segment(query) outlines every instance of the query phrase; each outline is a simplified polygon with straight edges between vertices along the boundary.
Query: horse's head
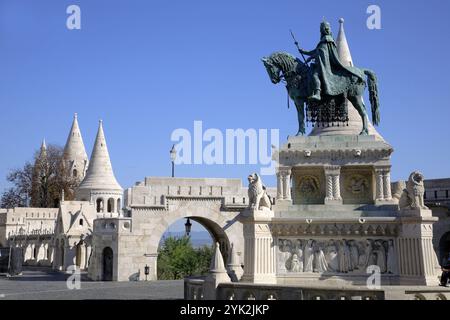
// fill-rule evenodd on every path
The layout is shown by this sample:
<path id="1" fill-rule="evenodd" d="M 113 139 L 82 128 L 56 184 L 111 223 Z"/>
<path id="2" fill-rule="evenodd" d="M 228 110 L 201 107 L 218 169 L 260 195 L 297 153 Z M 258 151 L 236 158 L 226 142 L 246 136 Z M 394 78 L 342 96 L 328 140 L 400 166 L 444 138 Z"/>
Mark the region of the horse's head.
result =
<path id="1" fill-rule="evenodd" d="M 291 55 L 287 53 L 283 52 L 276 52 L 267 57 L 261 58 L 264 64 L 269 75 L 271 81 L 275 84 L 279 83 L 284 75 L 289 72 L 295 71 L 298 64 L 297 59 Z"/>
<path id="2" fill-rule="evenodd" d="M 262 60 L 267 71 L 269 75 L 270 79 L 273 84 L 278 84 L 281 80 L 281 75 L 280 77 L 281 72 L 280 68 L 276 65 L 275 64 L 272 58 L 271 59 L 272 56 L 268 57 L 263 57 Z"/>

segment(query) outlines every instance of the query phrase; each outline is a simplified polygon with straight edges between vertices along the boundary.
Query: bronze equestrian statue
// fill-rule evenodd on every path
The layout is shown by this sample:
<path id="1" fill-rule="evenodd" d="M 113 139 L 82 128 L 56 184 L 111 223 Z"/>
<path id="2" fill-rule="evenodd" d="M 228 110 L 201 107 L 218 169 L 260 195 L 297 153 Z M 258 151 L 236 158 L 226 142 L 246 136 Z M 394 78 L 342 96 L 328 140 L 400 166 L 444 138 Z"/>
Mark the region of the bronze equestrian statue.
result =
<path id="1" fill-rule="evenodd" d="M 276 52 L 269 56 L 262 59 L 272 83 L 277 84 L 281 81 L 285 81 L 289 96 L 295 103 L 298 113 L 299 129 L 297 135 L 302 135 L 306 134 L 305 125 L 305 104 L 307 108 L 307 119 L 317 125 L 324 125 L 344 123 L 348 121 L 347 99 L 352 103 L 361 117 L 363 124 L 361 135 L 368 135 L 368 119 L 365 106 L 362 97 L 367 83 L 369 88 L 369 95 L 372 111 L 372 120 L 374 125 L 378 125 L 380 120 L 378 92 L 376 75 L 370 70 L 343 65 L 339 58 L 336 45 L 331 32 L 330 23 L 323 21 L 320 27 L 321 39 L 315 50 L 309 51 L 298 48 L 300 53 L 310 57 L 304 62 L 286 52 Z M 308 64 L 313 59 L 314 63 Z M 366 84 L 365 75 L 368 80 Z"/>

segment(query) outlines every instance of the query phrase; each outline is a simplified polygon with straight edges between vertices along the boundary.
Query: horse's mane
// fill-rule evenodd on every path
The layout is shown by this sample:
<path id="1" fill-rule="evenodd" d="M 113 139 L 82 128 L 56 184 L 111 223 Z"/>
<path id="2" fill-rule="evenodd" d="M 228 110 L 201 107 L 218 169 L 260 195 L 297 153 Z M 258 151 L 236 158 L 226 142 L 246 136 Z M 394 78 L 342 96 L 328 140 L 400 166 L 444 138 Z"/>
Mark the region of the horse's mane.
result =
<path id="1" fill-rule="evenodd" d="M 295 69 L 296 65 L 295 64 L 297 58 L 286 52 L 275 52 L 268 58 L 270 59 L 272 63 L 276 64 L 284 71 L 289 71 Z"/>

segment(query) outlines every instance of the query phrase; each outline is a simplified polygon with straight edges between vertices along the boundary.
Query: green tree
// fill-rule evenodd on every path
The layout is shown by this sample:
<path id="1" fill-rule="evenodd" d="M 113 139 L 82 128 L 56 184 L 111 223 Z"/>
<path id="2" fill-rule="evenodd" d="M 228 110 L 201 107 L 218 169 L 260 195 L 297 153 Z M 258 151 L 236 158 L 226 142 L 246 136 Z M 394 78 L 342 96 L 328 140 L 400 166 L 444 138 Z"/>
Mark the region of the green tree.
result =
<path id="1" fill-rule="evenodd" d="M 200 275 L 205 274 L 209 269 L 213 251 L 211 247 L 206 246 L 198 249 L 194 249 L 189 237 L 186 236 L 178 238 L 174 237 L 169 237 L 165 239 L 159 251 L 158 260 L 158 279 L 163 280 L 173 280 L 182 279 L 187 276 Z"/>

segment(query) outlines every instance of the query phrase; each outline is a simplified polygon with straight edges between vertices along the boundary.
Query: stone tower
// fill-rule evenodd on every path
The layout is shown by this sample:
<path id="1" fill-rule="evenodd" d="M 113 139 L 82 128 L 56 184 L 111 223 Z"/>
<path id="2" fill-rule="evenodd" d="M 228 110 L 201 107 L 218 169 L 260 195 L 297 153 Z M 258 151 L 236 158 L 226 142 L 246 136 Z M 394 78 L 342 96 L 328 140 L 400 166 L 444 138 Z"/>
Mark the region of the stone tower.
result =
<path id="1" fill-rule="evenodd" d="M 77 178 L 81 182 L 84 178 L 86 174 L 89 163 L 82 137 L 79 127 L 77 118 L 77 114 L 75 112 L 73 123 L 65 146 L 63 155 L 65 167 L 71 177 Z"/>
<path id="2" fill-rule="evenodd" d="M 111 163 L 109 154 L 103 129 L 102 121 L 100 119 L 98 132 L 86 175 L 80 185 L 76 192 L 76 199 L 82 201 L 89 201 L 95 204 L 97 213 L 104 213 L 112 216 L 120 213 L 122 202 L 123 190 L 115 178 Z"/>

